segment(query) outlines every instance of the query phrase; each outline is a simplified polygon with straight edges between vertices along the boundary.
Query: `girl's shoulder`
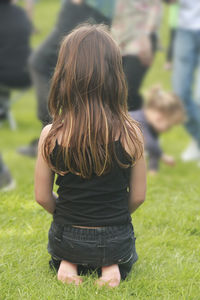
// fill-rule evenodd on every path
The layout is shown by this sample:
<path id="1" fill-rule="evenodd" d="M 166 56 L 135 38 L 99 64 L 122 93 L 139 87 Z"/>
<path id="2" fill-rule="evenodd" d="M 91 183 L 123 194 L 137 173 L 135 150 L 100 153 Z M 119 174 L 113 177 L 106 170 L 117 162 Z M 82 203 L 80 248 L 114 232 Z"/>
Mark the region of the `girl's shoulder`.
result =
<path id="1" fill-rule="evenodd" d="M 44 127 L 43 128 L 40 135 L 40 140 L 43 139 L 45 139 L 50 131 L 52 127 L 52 124 L 49 124 Z"/>
<path id="2" fill-rule="evenodd" d="M 49 124 L 45 126 L 42 130 L 40 136 L 39 146 L 43 146 L 42 145 L 47 137 L 49 133 L 52 128 L 52 124 Z M 62 136 L 62 125 L 58 130 L 52 141 L 52 149 L 53 151 L 54 147 L 56 144 L 57 142 L 60 146 L 61 142 Z"/>
<path id="3" fill-rule="evenodd" d="M 44 127 L 43 128 L 40 135 L 38 147 L 39 153 L 40 151 L 41 150 L 45 140 L 51 129 L 52 125 L 53 124 L 49 124 Z"/>

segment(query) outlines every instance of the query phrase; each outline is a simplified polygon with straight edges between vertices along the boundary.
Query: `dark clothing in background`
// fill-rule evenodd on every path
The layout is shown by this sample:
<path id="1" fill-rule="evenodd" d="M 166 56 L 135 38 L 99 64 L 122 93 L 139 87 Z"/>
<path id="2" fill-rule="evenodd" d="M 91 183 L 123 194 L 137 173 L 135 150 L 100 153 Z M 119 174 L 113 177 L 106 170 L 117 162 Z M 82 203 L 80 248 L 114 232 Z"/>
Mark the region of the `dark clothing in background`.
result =
<path id="1" fill-rule="evenodd" d="M 130 111 L 129 113 L 133 119 L 140 123 L 142 131 L 144 136 L 145 150 L 147 152 L 149 160 L 149 169 L 152 170 L 157 170 L 159 167 L 159 162 L 162 155 L 162 150 L 159 143 L 159 136 L 158 134 L 152 127 L 148 122 L 146 118 L 143 110 L 140 110 L 136 111 Z"/>
<path id="2" fill-rule="evenodd" d="M 30 72 L 32 80 L 36 89 L 37 105 L 37 113 L 38 119 L 42 121 L 43 126 L 45 126 L 49 124 L 51 120 L 48 110 L 48 97 L 50 89 L 50 78 L 46 76 L 42 73 L 33 68 L 30 68 Z"/>
<path id="3" fill-rule="evenodd" d="M 141 87 L 146 74 L 150 67 L 151 66 L 147 66 L 143 65 L 138 56 L 134 55 L 125 55 L 127 56 L 123 56 L 123 67 L 127 82 L 128 86 L 128 107 L 129 111 L 133 111 L 141 109 L 143 105 L 143 98 L 140 92 Z M 155 34 L 152 34 L 151 38 L 153 53 L 155 53 L 157 44 L 157 38 Z"/>
<path id="4" fill-rule="evenodd" d="M 58 53 L 62 39 L 66 35 L 78 25 L 85 22 L 94 23 L 103 23 L 110 26 L 111 20 L 107 18 L 91 7 L 85 4 L 79 5 L 74 4 L 69 1 L 65 1 L 62 6 L 56 25 L 54 29 L 47 38 L 32 55 L 30 59 L 30 69 L 32 76 L 33 82 L 36 89 L 38 105 L 38 119 L 42 121 L 43 126 L 51 122 L 51 118 L 49 114 L 47 105 L 48 99 L 48 90 L 50 86 L 50 81 L 54 71 L 57 61 Z M 42 81 L 39 79 L 42 78 Z"/>
<path id="5" fill-rule="evenodd" d="M 29 86 L 31 82 L 28 70 L 28 59 L 31 52 L 30 45 L 29 41 L 32 30 L 32 26 L 24 10 L 16 5 L 9 4 L 5 2 L 1 3 L 0 1 L 0 85 L 2 85 L 13 88 L 19 88 Z"/>
<path id="6" fill-rule="evenodd" d="M 58 198 L 56 202 L 56 209 L 53 218 L 56 223 L 63 225 L 74 225 L 95 227 L 98 226 L 109 226 L 126 224 L 131 222 L 131 218 L 129 210 L 129 194 L 128 189 L 130 182 L 130 168 L 121 168 L 115 159 L 113 159 L 113 165 L 110 171 L 102 176 L 98 176 L 94 173 L 90 179 L 85 179 L 77 175 L 70 173 L 65 174 L 64 176 L 58 175 L 56 183 L 58 186 Z M 115 142 L 115 148 L 118 159 L 125 164 L 130 164 L 120 141 L 119 140 Z M 52 154 L 52 162 L 54 166 L 56 163 L 56 159 L 60 147 L 57 143 Z M 59 169 L 62 171 L 67 171 L 62 157 L 59 157 Z"/>
<path id="7" fill-rule="evenodd" d="M 176 29 L 171 29 L 170 32 L 170 38 L 169 45 L 167 51 L 167 62 L 172 62 L 173 60 L 173 56 L 174 42 L 176 33 Z"/>
<path id="8" fill-rule="evenodd" d="M 52 76 L 57 62 L 58 53 L 62 39 L 66 35 L 78 25 L 87 21 L 90 23 L 104 23 L 110 26 L 110 20 L 89 6 L 85 4 L 80 5 L 76 5 L 70 2 L 64 2 L 59 13 L 58 20 L 56 24 L 54 29 L 43 43 L 39 47 L 33 54 L 31 58 L 31 66 L 45 75 L 49 78 Z"/>
<path id="9" fill-rule="evenodd" d="M 0 173 L 1 173 L 3 169 L 4 163 L 3 164 L 2 154 L 0 152 Z"/>

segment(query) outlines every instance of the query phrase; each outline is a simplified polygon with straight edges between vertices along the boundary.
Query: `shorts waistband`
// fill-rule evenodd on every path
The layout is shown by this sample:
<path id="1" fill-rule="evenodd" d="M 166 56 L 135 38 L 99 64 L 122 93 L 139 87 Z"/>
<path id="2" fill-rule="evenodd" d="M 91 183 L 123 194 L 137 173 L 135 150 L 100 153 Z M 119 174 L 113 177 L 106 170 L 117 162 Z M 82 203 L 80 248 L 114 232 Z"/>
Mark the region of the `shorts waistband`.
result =
<path id="1" fill-rule="evenodd" d="M 76 227 L 69 225 L 63 225 L 59 224 L 54 221 L 52 223 L 52 227 L 58 232 L 66 234 L 69 236 L 73 236 L 73 238 L 80 237 L 83 239 L 88 238 L 86 237 L 93 238 L 97 238 L 101 235 L 103 234 L 103 235 L 111 237 L 111 236 L 115 236 L 115 234 L 125 234 L 133 232 L 133 227 L 132 223 L 129 223 L 122 225 L 107 226 L 95 228 L 82 228 Z"/>

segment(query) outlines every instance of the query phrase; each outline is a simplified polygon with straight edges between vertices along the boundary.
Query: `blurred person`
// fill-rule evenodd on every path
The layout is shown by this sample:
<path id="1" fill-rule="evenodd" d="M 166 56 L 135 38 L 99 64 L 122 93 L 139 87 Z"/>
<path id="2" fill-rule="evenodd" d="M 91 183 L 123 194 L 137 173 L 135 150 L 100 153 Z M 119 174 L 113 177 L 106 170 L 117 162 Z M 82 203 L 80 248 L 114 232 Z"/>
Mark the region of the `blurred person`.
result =
<path id="1" fill-rule="evenodd" d="M 129 110 L 137 110 L 141 108 L 143 104 L 143 99 L 140 93 L 140 89 L 145 76 L 153 61 L 154 54 L 157 46 L 157 32 L 159 27 L 162 10 L 162 0 L 142 0 L 138 1 L 126 0 L 116 0 L 116 6 L 115 13 L 112 24 L 111 32 L 120 47 L 123 58 L 123 65 L 128 85 L 128 106 Z"/>
<path id="2" fill-rule="evenodd" d="M 36 1 L 37 0 L 23 0 L 23 1 L 25 4 L 25 9 L 27 13 L 27 14 L 31 21 L 33 21 L 34 5 Z M 16 3 L 20 1 L 18 0 L 12 0 L 12 3 L 16 4 Z"/>
<path id="3" fill-rule="evenodd" d="M 27 63 L 31 51 L 29 41 L 32 28 L 30 21 L 22 8 L 18 7 L 8 0 L 0 0 L 0 122 L 6 118 L 9 109 L 10 91 L 13 88 L 24 88 L 30 86 L 31 82 L 28 70 Z M 14 182 L 8 169 L 5 165 L 0 154 L 0 189 L 8 190 L 14 187 Z"/>
<path id="4" fill-rule="evenodd" d="M 185 127 L 192 139 L 191 143 L 188 147 L 182 154 L 183 161 L 200 160 L 200 108 L 194 99 L 195 95 L 194 89 L 200 85 L 200 74 L 199 76 L 200 68 L 200 1 L 192 0 L 179 0 L 179 9 L 178 24 L 174 47 L 173 79 L 173 87 L 174 91 L 180 98 L 183 102 L 188 118 L 185 123 Z"/>
<path id="5" fill-rule="evenodd" d="M 47 106 L 50 83 L 50 81 L 56 65 L 59 46 L 64 36 L 79 24 L 84 22 L 97 23 L 103 23 L 110 26 L 111 22 L 111 16 L 106 16 L 102 11 L 97 4 L 94 0 L 88 0 L 84 1 L 78 0 L 67 0 L 63 1 L 56 25 L 51 33 L 47 38 L 32 55 L 30 61 L 30 69 L 37 97 L 37 115 L 43 126 L 47 125 L 52 121 L 48 111 L 48 104 Z M 35 139 L 27 146 L 20 147 L 18 150 L 20 154 L 35 157 L 37 152 L 38 139 Z M 109 4 L 113 6 L 112 0 Z M 95 6 L 95 2 L 97 6 Z"/>
<path id="6" fill-rule="evenodd" d="M 178 3 L 174 3 L 170 5 L 169 12 L 169 26 L 170 34 L 169 43 L 167 51 L 166 62 L 164 67 L 166 70 L 170 70 L 172 69 L 173 55 L 174 43 L 176 31 L 178 18 L 178 10 L 179 8 Z"/>
<path id="7" fill-rule="evenodd" d="M 120 52 L 117 45 L 102 25 L 85 25 L 76 29 L 65 38 L 62 43 L 57 64 L 52 81 L 49 102 L 50 112 L 53 118 L 52 124 L 46 126 L 41 133 L 36 166 L 35 181 L 35 193 L 36 201 L 54 217 L 49 232 L 48 251 L 52 257 L 51 264 L 58 271 L 57 278 L 64 283 L 74 283 L 78 285 L 83 282 L 79 275 L 97 269 L 100 277 L 96 283 L 100 286 L 106 284 L 110 287 L 118 286 L 121 279 L 125 279 L 138 258 L 135 247 L 135 240 L 133 228 L 131 221 L 131 215 L 143 202 L 145 198 L 146 182 L 146 169 L 143 154 L 143 141 L 142 134 L 135 121 L 129 116 L 127 108 L 127 91 Z M 58 174 L 58 197 L 53 193 L 54 173 Z"/>
<path id="8" fill-rule="evenodd" d="M 11 3 L 13 1 L 5 0 L 0 0 L 0 86 L 19 88 L 30 86 L 31 82 L 28 70 L 28 66 L 27 62 L 31 52 L 30 43 L 30 38 L 32 29 L 32 25 L 22 8 L 15 5 Z"/>
<path id="9" fill-rule="evenodd" d="M 159 165 L 160 161 L 161 161 L 170 166 L 174 166 L 175 162 L 174 158 L 170 156 L 165 154 L 162 149 L 159 142 L 159 138 L 160 134 L 167 131 L 176 125 L 185 122 L 185 114 L 182 103 L 178 97 L 174 94 L 169 92 L 164 91 L 161 87 L 155 86 L 149 92 L 143 109 L 136 111 L 130 111 L 130 114 L 133 119 L 140 123 L 144 136 L 145 150 L 147 154 L 149 163 L 148 167 L 151 174 L 156 174 L 159 170 Z"/>
<path id="10" fill-rule="evenodd" d="M 108 0 L 110 1 L 104 0 L 85 0 L 85 3 L 101 13 L 103 15 L 109 19 L 112 20 L 115 8 L 115 6 L 116 0 Z"/>

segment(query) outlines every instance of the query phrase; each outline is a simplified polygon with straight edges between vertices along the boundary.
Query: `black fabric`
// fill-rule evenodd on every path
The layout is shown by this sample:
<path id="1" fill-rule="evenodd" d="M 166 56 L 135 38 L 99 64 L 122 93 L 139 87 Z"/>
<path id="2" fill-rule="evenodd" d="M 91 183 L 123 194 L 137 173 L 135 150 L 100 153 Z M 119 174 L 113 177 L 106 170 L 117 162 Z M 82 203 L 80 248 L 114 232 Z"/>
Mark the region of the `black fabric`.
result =
<path id="1" fill-rule="evenodd" d="M 52 221 L 48 236 L 49 237 L 48 244 L 48 252 L 51 254 L 52 258 L 50 266 L 55 268 L 58 271 L 60 263 L 63 259 L 78 265 L 78 273 L 85 275 L 89 272 L 93 272 L 97 270 L 99 277 L 101 274 L 101 267 L 116 264 L 118 264 L 122 279 L 125 279 L 131 270 L 133 264 L 137 261 L 138 257 L 135 246 L 135 239 L 133 227 L 131 223 L 119 226 L 110 226 L 91 229 L 85 228 L 77 228 L 70 226 L 61 226 Z"/>
<path id="2" fill-rule="evenodd" d="M 76 5 L 70 2 L 64 1 L 58 19 L 57 23 L 54 29 L 48 37 L 32 56 L 30 60 L 30 63 L 33 68 L 39 71 L 45 75 L 48 79 L 50 79 L 54 71 L 56 65 L 60 44 L 64 36 L 66 35 L 78 25 L 85 22 L 94 23 L 103 23 L 110 26 L 111 21 L 95 10 L 91 7 L 85 4 L 80 5 Z"/>
<path id="3" fill-rule="evenodd" d="M 3 170 L 4 165 L 2 155 L 0 152 L 0 174 Z"/>
<path id="4" fill-rule="evenodd" d="M 176 29 L 171 29 L 170 32 L 170 36 L 169 45 L 167 51 L 167 60 L 168 62 L 172 62 L 173 60 L 173 56 L 174 42 L 176 33 Z"/>
<path id="5" fill-rule="evenodd" d="M 127 82 L 128 86 L 128 107 L 129 111 L 133 111 L 141 109 L 143 105 L 143 98 L 140 92 L 141 87 L 146 74 L 149 68 L 149 67 L 142 64 L 138 56 L 132 55 L 125 55 L 127 56 L 123 56 L 123 67 Z M 151 37 L 151 38 L 153 53 L 155 53 L 156 49 L 157 39 L 155 34 L 154 33 Z"/>
<path id="6" fill-rule="evenodd" d="M 0 85 L 0 121 L 2 121 L 3 119 L 3 121 L 7 119 L 9 110 L 10 108 L 10 94 L 11 94 L 10 90 L 5 88 L 6 87 L 2 88 Z"/>
<path id="7" fill-rule="evenodd" d="M 127 169 L 122 168 L 118 165 L 117 161 L 113 160 L 113 165 L 109 173 L 99 176 L 93 174 L 90 179 L 84 179 L 81 177 L 68 172 L 65 176 L 58 175 L 56 183 L 59 186 L 58 191 L 58 199 L 56 203 L 56 209 L 53 217 L 56 223 L 68 225 L 93 226 L 97 226 L 120 225 L 128 223 L 131 221 L 130 213 L 128 207 L 129 194 L 128 191 L 130 176 L 130 167 Z M 120 142 L 116 140 L 115 145 L 117 157 L 124 163 L 128 163 L 127 157 Z M 52 161 L 55 165 L 55 158 L 58 152 L 57 152 L 60 146 L 56 143 L 52 156 Z M 64 163 L 61 158 L 59 165 L 59 169 L 64 169 Z"/>
<path id="8" fill-rule="evenodd" d="M 42 125 L 43 127 L 53 122 L 49 112 L 48 107 L 48 97 L 50 89 L 50 79 L 46 76 L 40 72 L 35 69 L 31 67 L 30 68 L 30 72 L 33 84 L 35 88 L 37 99 L 37 115 L 38 119 L 42 122 Z"/>
<path id="9" fill-rule="evenodd" d="M 31 84 L 30 77 L 28 71 L 28 58 L 30 54 L 31 50 L 29 44 L 29 39 L 32 31 L 32 27 L 30 22 L 26 14 L 23 9 L 17 6 L 7 3 L 0 3 L 0 85 L 3 85 L 15 88 L 27 87 Z"/>

